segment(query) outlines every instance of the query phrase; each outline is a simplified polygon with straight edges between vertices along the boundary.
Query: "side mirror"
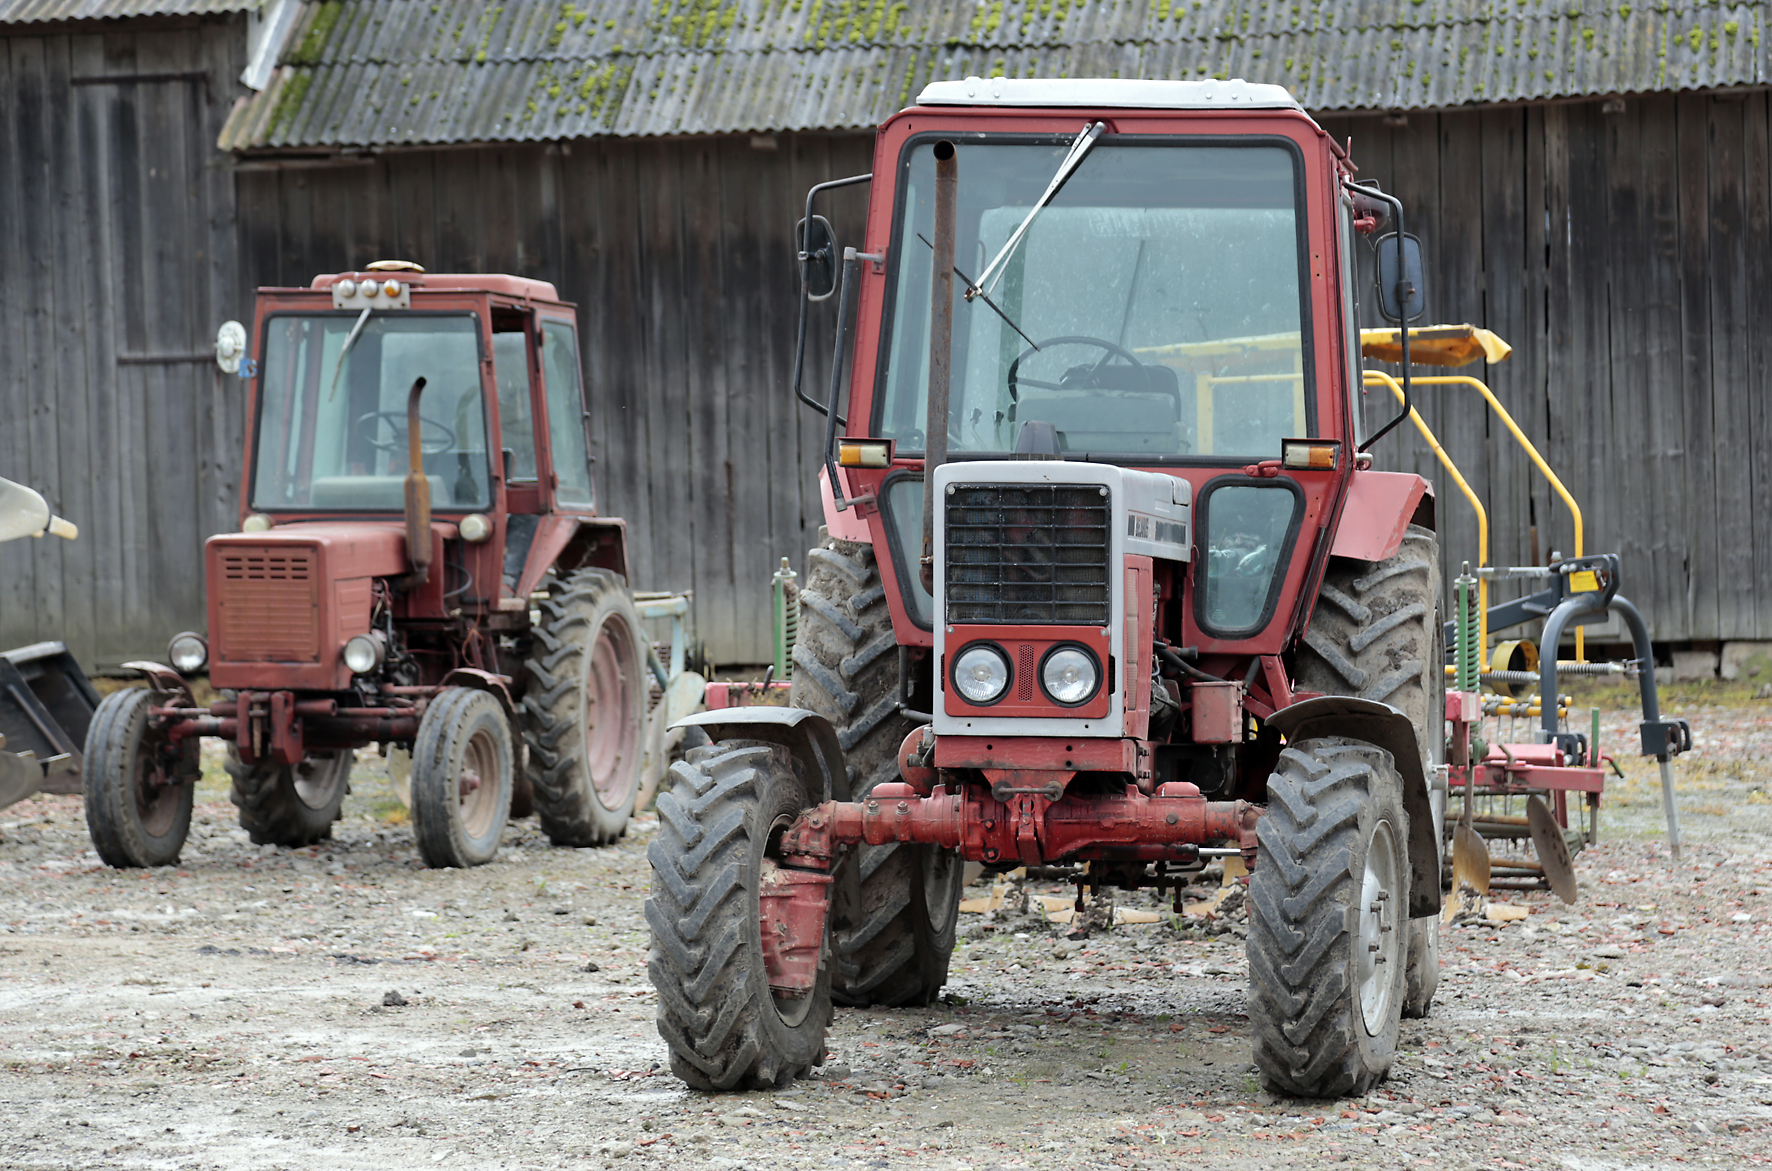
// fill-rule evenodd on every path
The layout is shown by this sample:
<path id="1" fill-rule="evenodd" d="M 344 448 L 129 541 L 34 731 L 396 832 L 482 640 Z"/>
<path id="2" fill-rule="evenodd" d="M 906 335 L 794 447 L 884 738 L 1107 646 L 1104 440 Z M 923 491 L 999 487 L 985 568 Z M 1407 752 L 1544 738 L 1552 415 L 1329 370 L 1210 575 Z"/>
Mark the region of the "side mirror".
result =
<path id="1" fill-rule="evenodd" d="M 809 220 L 803 219 L 797 224 L 796 233 L 803 291 L 807 300 L 818 302 L 828 299 L 835 291 L 837 280 L 837 269 L 840 253 L 834 232 L 829 222 L 822 216 L 814 215 Z"/>
<path id="2" fill-rule="evenodd" d="M 1378 310 L 1389 321 L 1398 323 L 1411 322 L 1420 318 L 1425 310 L 1425 279 L 1419 240 L 1411 235 L 1400 235 L 1393 232 L 1376 241 Z"/>

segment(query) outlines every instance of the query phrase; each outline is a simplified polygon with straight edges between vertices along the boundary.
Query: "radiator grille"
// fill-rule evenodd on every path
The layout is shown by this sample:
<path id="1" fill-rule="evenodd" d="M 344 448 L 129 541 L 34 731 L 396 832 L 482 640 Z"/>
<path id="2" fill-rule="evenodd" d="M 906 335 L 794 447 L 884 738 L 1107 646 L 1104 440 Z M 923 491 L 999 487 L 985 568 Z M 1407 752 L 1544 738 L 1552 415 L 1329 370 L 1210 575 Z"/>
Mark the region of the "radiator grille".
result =
<path id="1" fill-rule="evenodd" d="M 238 547 L 223 551 L 219 557 L 220 580 L 215 584 L 219 594 L 220 635 L 215 651 L 218 660 L 233 662 L 318 662 L 320 646 L 318 592 L 313 549 L 280 547 L 268 548 Z"/>
<path id="2" fill-rule="evenodd" d="M 1106 624 L 1110 621 L 1109 558 L 1110 499 L 1104 486 L 1088 484 L 954 484 L 945 502 L 945 606 L 947 623 Z"/>

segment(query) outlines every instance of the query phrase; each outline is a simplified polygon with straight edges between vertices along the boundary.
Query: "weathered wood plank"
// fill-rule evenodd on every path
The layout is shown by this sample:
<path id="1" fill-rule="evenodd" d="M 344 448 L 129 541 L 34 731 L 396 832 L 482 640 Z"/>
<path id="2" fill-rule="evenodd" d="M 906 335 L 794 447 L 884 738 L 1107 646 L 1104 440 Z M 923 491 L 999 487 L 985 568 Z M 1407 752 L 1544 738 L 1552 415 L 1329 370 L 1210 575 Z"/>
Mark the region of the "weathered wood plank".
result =
<path id="1" fill-rule="evenodd" d="M 1772 489 L 1772 340 L 1764 329 L 1750 330 L 1750 361 L 1744 386 L 1731 388 L 1731 393 L 1744 396 L 1748 406 L 1750 466 L 1743 471 L 1749 483 L 1749 524 L 1744 535 L 1754 546 L 1752 581 L 1762 584 L 1755 594 L 1752 625 L 1737 617 L 1737 625 L 1724 631 L 1731 638 L 1772 638 L 1772 593 L 1762 585 L 1772 579 Z M 1743 130 L 1744 195 L 1742 256 L 1758 257 L 1772 255 L 1772 133 L 1772 103 L 1765 92 L 1746 97 Z M 1747 265 L 1747 318 L 1751 323 L 1772 320 L 1772 265 L 1758 263 Z"/>
<path id="2" fill-rule="evenodd" d="M 1663 483 L 1681 483 L 1696 488 L 1715 484 L 1714 367 L 1709 324 L 1712 310 L 1708 269 L 1715 259 L 1712 252 L 1709 209 L 1713 178 L 1710 169 L 1708 96 L 1682 93 L 1677 99 L 1678 145 L 1680 316 L 1680 378 L 1671 388 L 1676 394 L 1655 396 L 1650 423 L 1665 441 L 1680 443 L 1679 458 L 1651 472 Z M 1716 638 L 1718 630 L 1718 536 L 1713 522 L 1715 503 L 1689 491 L 1681 494 L 1685 505 L 1677 534 L 1684 574 L 1686 623 L 1683 638 Z"/>
<path id="3" fill-rule="evenodd" d="M 1748 269 L 1759 265 L 1742 261 L 1754 254 L 1746 252 L 1744 149 L 1745 99 L 1710 101 L 1708 113 L 1709 173 L 1712 179 L 1708 202 L 1709 251 L 1707 332 L 1710 348 L 1713 459 L 1711 484 L 1694 483 L 1695 494 L 1702 496 L 1708 488 L 1715 497 L 1709 523 L 1715 535 L 1716 624 L 1709 636 L 1720 637 L 1722 631 L 1754 627 L 1759 595 L 1765 591 L 1754 577 L 1753 517 L 1751 499 L 1752 430 L 1750 405 L 1742 391 L 1749 385 L 1753 335 L 1766 324 L 1749 316 Z"/>

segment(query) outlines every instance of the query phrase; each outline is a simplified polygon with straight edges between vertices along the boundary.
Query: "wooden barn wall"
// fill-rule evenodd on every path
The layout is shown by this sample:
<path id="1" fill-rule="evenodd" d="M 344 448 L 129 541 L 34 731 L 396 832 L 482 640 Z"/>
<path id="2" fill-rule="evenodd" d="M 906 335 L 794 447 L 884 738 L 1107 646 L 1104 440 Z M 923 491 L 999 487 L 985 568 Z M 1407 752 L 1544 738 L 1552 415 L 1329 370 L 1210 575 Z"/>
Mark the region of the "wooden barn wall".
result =
<path id="1" fill-rule="evenodd" d="M 1515 346 L 1507 362 L 1464 369 L 1487 382 L 1563 479 L 1584 514 L 1586 551 L 1623 555 L 1623 592 L 1641 606 L 1657 641 L 1772 638 L 1772 506 L 1772 288 L 1768 95 L 1630 97 L 1614 113 L 1595 102 L 1408 116 L 1406 127 L 1375 117 L 1325 119 L 1325 129 L 1351 145 L 1361 174 L 1401 197 L 1428 264 L 1428 320 L 1485 324 Z M 1541 557 L 1574 550 L 1572 516 L 1470 388 L 1422 387 L 1419 407 L 1488 508 L 1495 563 L 1525 564 L 1535 522 Z M 1436 481 L 1447 569 L 1477 557 L 1475 516 L 1411 427 L 1379 443 L 1380 464 L 1412 470 Z M 1395 412 L 1391 395 L 1375 391 L 1367 413 L 1376 420 Z"/>
<path id="2" fill-rule="evenodd" d="M 0 477 L 36 486 L 81 531 L 78 541 L 24 540 L 0 546 L 0 648 L 53 638 L 65 639 L 87 665 L 162 651 L 170 633 L 203 625 L 202 539 L 230 525 L 241 423 L 239 384 L 218 378 L 211 348 L 218 323 L 241 312 L 232 176 L 213 148 L 244 62 L 244 17 L 0 38 Z"/>
<path id="3" fill-rule="evenodd" d="M 759 663 L 770 657 L 769 581 L 784 555 L 798 570 L 822 520 L 815 480 L 823 423 L 790 394 L 798 282 L 791 235 L 810 184 L 868 170 L 871 136 L 784 135 L 777 137 L 623 141 L 392 153 L 371 163 L 239 171 L 242 259 L 256 284 L 305 284 L 315 275 L 390 257 L 413 258 L 434 271 L 505 271 L 550 281 L 579 309 L 600 510 L 627 519 L 636 588 L 694 591 L 694 623 L 717 663 Z M 806 380 L 822 397 L 828 376 L 834 300 L 816 310 Z M 844 242 L 856 243 L 866 195 L 850 191 L 828 204 Z"/>

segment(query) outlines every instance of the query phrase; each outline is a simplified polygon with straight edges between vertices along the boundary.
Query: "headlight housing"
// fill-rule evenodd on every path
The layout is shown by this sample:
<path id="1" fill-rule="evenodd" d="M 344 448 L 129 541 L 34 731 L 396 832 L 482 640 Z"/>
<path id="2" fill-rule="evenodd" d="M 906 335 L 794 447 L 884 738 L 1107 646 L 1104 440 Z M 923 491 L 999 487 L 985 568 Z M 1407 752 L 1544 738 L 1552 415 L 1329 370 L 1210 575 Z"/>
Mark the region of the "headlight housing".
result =
<path id="1" fill-rule="evenodd" d="M 256 533 L 268 531 L 274 526 L 271 517 L 261 513 L 253 513 L 244 518 L 241 528 L 241 532 Z"/>
<path id="2" fill-rule="evenodd" d="M 1061 706 L 1074 707 L 1086 703 L 1095 697 L 1101 685 L 1101 670 L 1096 656 L 1082 647 L 1072 644 L 1061 644 L 1048 651 L 1040 664 L 1040 681 L 1042 689 L 1048 698 Z"/>
<path id="3" fill-rule="evenodd" d="M 968 702 L 979 705 L 987 705 L 997 702 L 1008 692 L 1012 674 L 1009 657 L 1002 649 L 993 644 L 980 642 L 965 647 L 955 656 L 951 673 L 951 681 L 955 691 Z"/>
<path id="4" fill-rule="evenodd" d="M 474 513 L 463 517 L 458 527 L 461 538 L 468 543 L 480 543 L 491 537 L 494 530 L 493 522 L 483 514 Z"/>
<path id="5" fill-rule="evenodd" d="M 374 631 L 354 636 L 344 644 L 343 658 L 346 665 L 355 675 L 368 675 L 379 669 L 385 659 L 386 645 L 382 634 Z"/>
<path id="6" fill-rule="evenodd" d="M 167 657 L 173 668 L 183 674 L 193 674 L 206 667 L 208 652 L 206 641 L 199 634 L 187 631 L 175 635 L 168 644 Z"/>

